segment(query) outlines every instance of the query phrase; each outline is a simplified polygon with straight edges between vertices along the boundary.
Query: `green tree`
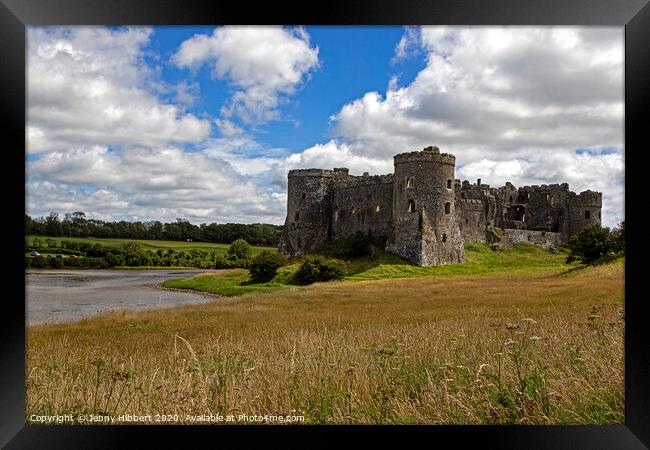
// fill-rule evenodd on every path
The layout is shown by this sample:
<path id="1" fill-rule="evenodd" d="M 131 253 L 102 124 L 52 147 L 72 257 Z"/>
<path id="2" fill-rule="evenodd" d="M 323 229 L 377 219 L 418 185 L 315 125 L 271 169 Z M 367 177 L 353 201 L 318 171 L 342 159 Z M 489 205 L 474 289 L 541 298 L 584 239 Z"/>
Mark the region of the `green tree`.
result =
<path id="1" fill-rule="evenodd" d="M 614 248 L 612 236 L 608 228 L 604 228 L 599 225 L 590 225 L 571 237 L 568 244 L 569 250 L 569 254 L 566 259 L 567 263 L 576 261 L 586 265 L 590 265 L 605 261 L 611 257 L 614 253 Z"/>
<path id="2" fill-rule="evenodd" d="M 286 259 L 276 252 L 272 252 L 268 250 L 264 250 L 252 259 L 249 268 L 251 279 L 257 282 L 267 282 L 274 278 L 279 268 L 286 264 Z"/>
<path id="3" fill-rule="evenodd" d="M 227 252 L 230 259 L 245 259 L 250 256 L 251 250 L 250 246 L 246 240 L 242 239 L 238 239 L 232 242 Z"/>
<path id="4" fill-rule="evenodd" d="M 614 252 L 621 255 L 625 253 L 625 221 L 622 221 L 616 229 L 612 230 L 612 243 Z"/>

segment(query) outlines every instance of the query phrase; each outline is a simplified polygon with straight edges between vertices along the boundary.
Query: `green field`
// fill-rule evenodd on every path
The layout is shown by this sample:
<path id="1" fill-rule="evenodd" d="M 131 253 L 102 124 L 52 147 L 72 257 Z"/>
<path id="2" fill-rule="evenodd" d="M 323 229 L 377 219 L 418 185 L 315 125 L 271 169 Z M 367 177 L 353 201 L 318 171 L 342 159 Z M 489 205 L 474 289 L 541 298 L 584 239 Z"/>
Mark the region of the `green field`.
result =
<path id="1" fill-rule="evenodd" d="M 108 238 L 88 238 L 66 237 L 54 237 L 30 235 L 25 238 L 31 243 L 36 237 L 42 241 L 52 239 L 58 243 L 62 241 L 67 241 L 82 242 L 107 246 L 118 246 L 125 243 L 136 243 L 146 250 L 171 249 L 182 252 L 189 252 L 194 249 L 214 251 L 219 255 L 225 255 L 230 244 L 224 244 L 200 242 L 167 241 L 161 240 L 122 239 Z M 276 247 L 251 246 L 253 256 L 264 250 L 278 251 Z"/>
<path id="2" fill-rule="evenodd" d="M 465 245 L 467 263 L 442 266 L 419 267 L 399 257 L 386 252 L 379 252 L 374 258 L 366 257 L 346 262 L 347 274 L 343 281 L 367 281 L 394 278 L 404 278 L 434 276 L 473 275 L 488 275 L 494 273 L 507 271 L 530 274 L 546 271 L 561 271 L 577 267 L 577 264 L 565 264 L 565 252 L 553 253 L 533 245 L 522 243 L 510 249 L 505 249 L 499 252 L 492 251 L 488 244 L 477 243 Z M 282 268 L 271 282 L 261 285 L 250 283 L 247 271 L 241 269 L 225 271 L 207 275 L 200 275 L 184 280 L 169 280 L 163 285 L 172 288 L 189 289 L 217 295 L 234 296 L 250 292 L 268 292 L 291 287 L 290 281 L 291 275 L 298 269 L 299 261 Z"/>

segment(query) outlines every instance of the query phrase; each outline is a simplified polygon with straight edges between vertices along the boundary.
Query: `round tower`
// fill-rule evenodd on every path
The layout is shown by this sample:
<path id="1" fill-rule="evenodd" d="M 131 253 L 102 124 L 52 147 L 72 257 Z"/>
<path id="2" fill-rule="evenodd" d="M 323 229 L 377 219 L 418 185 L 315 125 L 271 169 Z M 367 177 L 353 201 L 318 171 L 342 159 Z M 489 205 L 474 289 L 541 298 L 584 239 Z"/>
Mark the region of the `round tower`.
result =
<path id="1" fill-rule="evenodd" d="M 454 171 L 455 167 L 455 155 L 441 153 L 437 147 L 427 147 L 423 151 L 398 154 L 394 158 L 393 199 L 393 237 L 386 249 L 422 266 L 461 263 L 465 260 L 463 242 L 455 211 Z"/>
<path id="2" fill-rule="evenodd" d="M 568 208 L 569 216 L 569 237 L 577 233 L 587 226 L 595 224 L 601 225 L 602 193 L 588 190 L 577 195 L 573 193 L 569 194 Z"/>

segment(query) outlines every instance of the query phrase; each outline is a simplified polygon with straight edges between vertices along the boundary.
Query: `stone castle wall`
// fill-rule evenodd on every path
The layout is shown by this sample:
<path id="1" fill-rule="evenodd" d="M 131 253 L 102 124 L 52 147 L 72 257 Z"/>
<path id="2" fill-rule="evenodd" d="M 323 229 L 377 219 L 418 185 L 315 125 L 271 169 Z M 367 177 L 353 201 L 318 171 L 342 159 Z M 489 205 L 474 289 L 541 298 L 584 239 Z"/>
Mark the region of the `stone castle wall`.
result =
<path id="1" fill-rule="evenodd" d="M 561 233 L 532 230 L 508 229 L 504 229 L 501 243 L 504 247 L 508 248 L 518 243 L 527 243 L 536 245 L 545 248 L 556 247 L 565 242 L 562 237 Z"/>
<path id="2" fill-rule="evenodd" d="M 568 183 L 515 188 L 510 182 L 495 189 L 477 180 L 476 184 L 454 179 L 455 155 L 440 153 L 436 146 L 421 151 L 398 154 L 394 158 L 395 170 L 393 174 L 352 176 L 346 168 L 329 170 L 317 169 L 290 170 L 288 177 L 287 216 L 279 247 L 283 254 L 294 256 L 310 252 L 326 241 L 344 238 L 358 232 L 387 239 L 386 249 L 419 265 L 437 265 L 463 262 L 465 257 L 463 246 L 465 242 L 492 242 L 500 239 L 505 247 L 520 242 L 529 242 L 546 248 L 566 243 L 570 237 L 589 224 L 601 224 L 602 193 L 587 190 L 579 194 L 569 191 Z"/>
<path id="3" fill-rule="evenodd" d="M 392 209 L 393 175 L 373 176 L 363 175 L 365 176 L 349 176 L 338 178 L 332 185 L 332 239 L 341 239 L 358 232 L 378 237 L 388 237 L 392 231 Z"/>

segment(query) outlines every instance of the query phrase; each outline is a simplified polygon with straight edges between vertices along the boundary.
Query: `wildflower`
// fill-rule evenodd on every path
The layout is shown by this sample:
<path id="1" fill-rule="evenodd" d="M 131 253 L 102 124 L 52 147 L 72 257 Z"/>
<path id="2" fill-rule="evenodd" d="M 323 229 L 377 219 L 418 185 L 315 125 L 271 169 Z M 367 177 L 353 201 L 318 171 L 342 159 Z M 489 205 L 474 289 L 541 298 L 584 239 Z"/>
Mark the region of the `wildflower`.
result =
<path id="1" fill-rule="evenodd" d="M 535 324 L 537 323 L 534 319 L 530 318 L 525 318 L 523 319 L 522 320 L 522 321 L 527 322 L 531 324 Z"/>
<path id="2" fill-rule="evenodd" d="M 511 339 L 507 340 L 504 344 L 506 346 L 510 345 L 517 344 L 517 341 L 515 341 Z"/>
<path id="3" fill-rule="evenodd" d="M 514 330 L 519 328 L 519 325 L 510 323 L 506 323 L 506 325 L 505 325 L 508 330 Z"/>
<path id="4" fill-rule="evenodd" d="M 530 340 L 537 341 L 541 339 L 541 337 L 537 336 L 532 336 L 531 335 Z"/>

